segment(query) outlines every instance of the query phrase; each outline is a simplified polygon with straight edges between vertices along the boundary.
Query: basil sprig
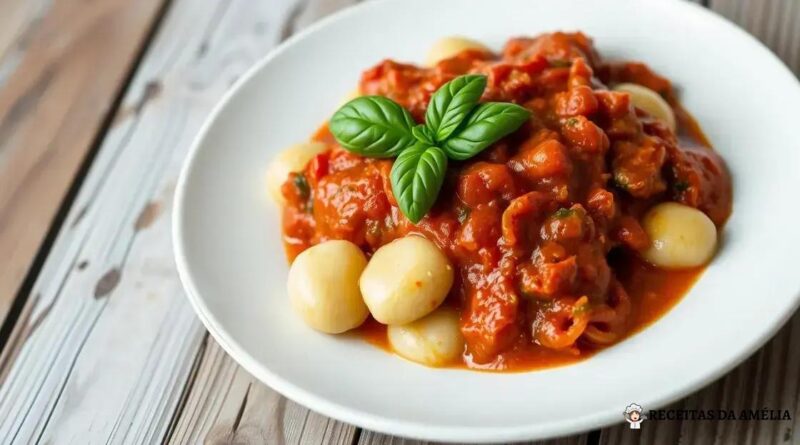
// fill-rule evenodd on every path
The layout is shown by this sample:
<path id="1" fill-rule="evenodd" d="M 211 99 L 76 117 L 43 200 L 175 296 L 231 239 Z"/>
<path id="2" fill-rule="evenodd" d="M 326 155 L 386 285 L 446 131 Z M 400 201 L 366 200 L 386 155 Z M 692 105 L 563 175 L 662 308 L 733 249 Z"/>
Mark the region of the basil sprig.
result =
<path id="1" fill-rule="evenodd" d="M 479 104 L 479 100 L 486 87 L 486 75 L 463 75 L 443 85 L 433 95 L 427 107 L 424 124 L 416 125 L 409 112 L 392 100 L 381 96 L 365 96 L 354 99 L 342 106 L 332 117 L 329 124 L 331 132 L 342 147 L 361 156 L 381 158 L 398 156 L 392 167 L 390 178 L 393 192 L 401 210 L 411 222 L 418 223 L 434 204 L 444 181 L 448 159 L 465 160 L 475 156 L 498 140 L 519 128 L 531 115 L 527 109 L 513 103 L 493 102 Z"/>

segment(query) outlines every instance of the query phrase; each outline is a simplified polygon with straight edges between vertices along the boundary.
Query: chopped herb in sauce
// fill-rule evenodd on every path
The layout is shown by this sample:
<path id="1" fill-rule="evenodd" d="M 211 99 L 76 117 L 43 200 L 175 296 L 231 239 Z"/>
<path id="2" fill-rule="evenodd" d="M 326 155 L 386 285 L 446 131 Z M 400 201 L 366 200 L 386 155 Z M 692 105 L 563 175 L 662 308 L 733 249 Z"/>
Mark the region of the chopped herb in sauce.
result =
<path id="1" fill-rule="evenodd" d="M 572 65 L 571 61 L 560 59 L 553 59 L 548 61 L 551 67 L 558 68 L 562 68 L 569 67 Z"/>
<path id="2" fill-rule="evenodd" d="M 581 304 L 574 306 L 573 311 L 572 310 L 573 317 L 577 317 L 585 314 L 589 309 L 589 304 L 587 303 L 583 303 L 585 304 Z"/>
<path id="3" fill-rule="evenodd" d="M 623 176 L 619 175 L 614 175 L 613 179 L 614 185 L 618 188 L 623 190 L 627 190 L 628 188 L 628 183 L 627 179 Z"/>
<path id="4" fill-rule="evenodd" d="M 456 208 L 456 215 L 459 222 L 459 223 L 463 224 L 469 216 L 470 214 L 471 209 L 468 207 L 462 206 L 460 206 Z"/>
<path id="5" fill-rule="evenodd" d="M 571 216 L 574 214 L 574 210 L 565 208 L 560 208 L 554 213 L 554 217 L 560 219 L 566 218 Z"/>
<path id="6" fill-rule="evenodd" d="M 541 310 L 548 310 L 553 309 L 555 305 L 555 301 L 552 299 L 541 299 L 539 300 L 538 301 L 538 305 Z"/>
<path id="7" fill-rule="evenodd" d="M 684 181 L 679 181 L 675 182 L 674 187 L 675 191 L 680 192 L 682 192 L 688 189 L 690 185 L 689 184 L 688 182 Z"/>
<path id="8" fill-rule="evenodd" d="M 303 173 L 298 173 L 294 178 L 294 184 L 297 189 L 299 196 L 303 199 L 308 199 L 310 195 L 310 188 L 307 179 Z"/>

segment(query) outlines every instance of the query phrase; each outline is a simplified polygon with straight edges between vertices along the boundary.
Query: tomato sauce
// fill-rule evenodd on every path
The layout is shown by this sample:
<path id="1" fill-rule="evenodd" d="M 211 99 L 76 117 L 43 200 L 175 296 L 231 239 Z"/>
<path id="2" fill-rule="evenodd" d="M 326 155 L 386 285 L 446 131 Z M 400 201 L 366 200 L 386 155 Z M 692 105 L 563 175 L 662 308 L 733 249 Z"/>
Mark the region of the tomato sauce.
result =
<path id="1" fill-rule="evenodd" d="M 310 246 L 331 239 L 347 239 L 360 246 L 368 256 L 385 243 L 409 234 L 422 235 L 435 243 L 450 259 L 458 272 L 446 304 L 459 308 L 466 347 L 460 365 L 475 369 L 518 371 L 560 365 L 583 359 L 649 325 L 676 304 L 703 270 L 661 270 L 644 262 L 639 254 L 651 244 L 639 221 L 647 208 L 664 201 L 676 201 L 702 210 L 720 229 L 731 212 L 731 182 L 722 159 L 712 151 L 700 128 L 677 101 L 670 82 L 639 62 L 609 63 L 600 59 L 589 38 L 580 33 L 553 33 L 531 38 L 512 38 L 499 55 L 469 49 L 428 69 L 387 60 L 364 72 L 360 84 L 361 93 L 387 96 L 407 108 L 420 123 L 431 95 L 440 85 L 464 73 L 484 73 L 489 81 L 482 101 L 510 101 L 524 106 L 533 112 L 529 122 L 473 159 L 451 163 L 440 196 L 431 211 L 415 226 L 399 211 L 388 181 L 392 160 L 362 158 L 339 147 L 325 126 L 313 137 L 331 148 L 313 158 L 302 172 L 292 173 L 281 189 L 287 202 L 283 217 L 284 240 L 289 260 Z M 630 81 L 657 91 L 673 107 L 678 123 L 677 135 L 663 122 L 632 106 L 628 94 L 609 90 L 608 85 Z M 357 331 L 370 342 L 387 348 L 385 327 L 371 319 Z"/>

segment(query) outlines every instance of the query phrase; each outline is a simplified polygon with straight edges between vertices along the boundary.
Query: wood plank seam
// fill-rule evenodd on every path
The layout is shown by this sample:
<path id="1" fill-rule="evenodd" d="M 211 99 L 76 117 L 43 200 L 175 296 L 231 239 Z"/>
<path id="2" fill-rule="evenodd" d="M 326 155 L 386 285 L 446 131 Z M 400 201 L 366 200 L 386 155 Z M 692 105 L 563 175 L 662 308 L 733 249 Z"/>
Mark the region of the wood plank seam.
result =
<path id="1" fill-rule="evenodd" d="M 190 373 L 181 392 L 180 400 L 169 423 L 169 425 L 161 443 L 169 443 L 175 431 L 175 428 L 178 422 L 180 414 L 183 410 L 196 380 L 200 366 L 205 358 L 205 354 L 210 336 L 206 331 L 200 346 L 194 359 Z"/>
<path id="2" fill-rule="evenodd" d="M 351 445 L 357 445 L 360 443 L 362 434 L 364 430 L 363 429 L 363 428 L 358 427 L 355 432 L 355 433 L 351 442 Z"/>

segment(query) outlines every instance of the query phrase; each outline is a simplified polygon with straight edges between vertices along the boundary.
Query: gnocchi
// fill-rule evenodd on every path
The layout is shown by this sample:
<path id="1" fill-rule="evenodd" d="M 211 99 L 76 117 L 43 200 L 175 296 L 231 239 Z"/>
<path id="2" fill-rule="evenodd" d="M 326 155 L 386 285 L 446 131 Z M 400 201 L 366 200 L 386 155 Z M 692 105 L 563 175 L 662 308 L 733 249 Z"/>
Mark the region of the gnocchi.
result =
<path id="1" fill-rule="evenodd" d="M 717 243 L 717 230 L 713 222 L 701 211 L 691 207 L 672 202 L 666 202 L 655 206 L 643 217 L 642 226 L 650 238 L 652 245 L 643 253 L 644 259 L 657 266 L 667 268 L 684 268 L 700 266 L 708 262 L 715 252 Z"/>
<path id="2" fill-rule="evenodd" d="M 454 275 L 453 268 L 447 258 L 434 243 L 420 236 L 408 236 L 394 241 L 381 247 L 375 252 L 360 279 L 361 292 L 372 316 L 381 323 L 390 325 L 410 323 L 430 313 L 443 302 L 453 283 Z"/>
<path id="3" fill-rule="evenodd" d="M 288 277 L 288 292 L 292 306 L 307 324 L 316 330 L 328 333 L 340 333 L 360 326 L 366 319 L 369 313 L 358 286 L 358 280 L 367 263 L 367 259 L 359 247 L 350 241 L 337 240 L 320 243 L 306 250 L 296 257 L 291 266 Z"/>
<path id="4" fill-rule="evenodd" d="M 284 150 L 276 156 L 268 167 L 266 176 L 267 186 L 270 195 L 277 204 L 284 204 L 284 199 L 281 191 L 281 187 L 288 177 L 289 173 L 299 171 L 303 169 L 312 157 L 325 150 L 327 146 L 320 142 L 308 142 L 294 145 Z"/>
<path id="5" fill-rule="evenodd" d="M 433 66 L 445 59 L 452 57 L 465 50 L 474 49 L 489 52 L 491 51 L 484 45 L 471 39 L 455 36 L 443 38 L 436 42 L 430 49 L 426 58 L 426 65 Z"/>
<path id="6" fill-rule="evenodd" d="M 616 91 L 620 91 L 629 93 L 631 98 L 631 102 L 634 106 L 643 110 L 654 117 L 664 121 L 668 125 L 671 130 L 675 131 L 677 127 L 674 112 L 669 104 L 656 92 L 650 89 L 640 85 L 631 83 L 619 83 L 612 88 Z"/>
<path id="7" fill-rule="evenodd" d="M 388 326 L 387 332 L 389 343 L 397 354 L 409 360 L 429 366 L 441 366 L 456 361 L 461 355 L 464 349 L 464 339 L 460 330 L 458 313 L 454 310 L 440 308 L 423 318 L 408 324 Z"/>

